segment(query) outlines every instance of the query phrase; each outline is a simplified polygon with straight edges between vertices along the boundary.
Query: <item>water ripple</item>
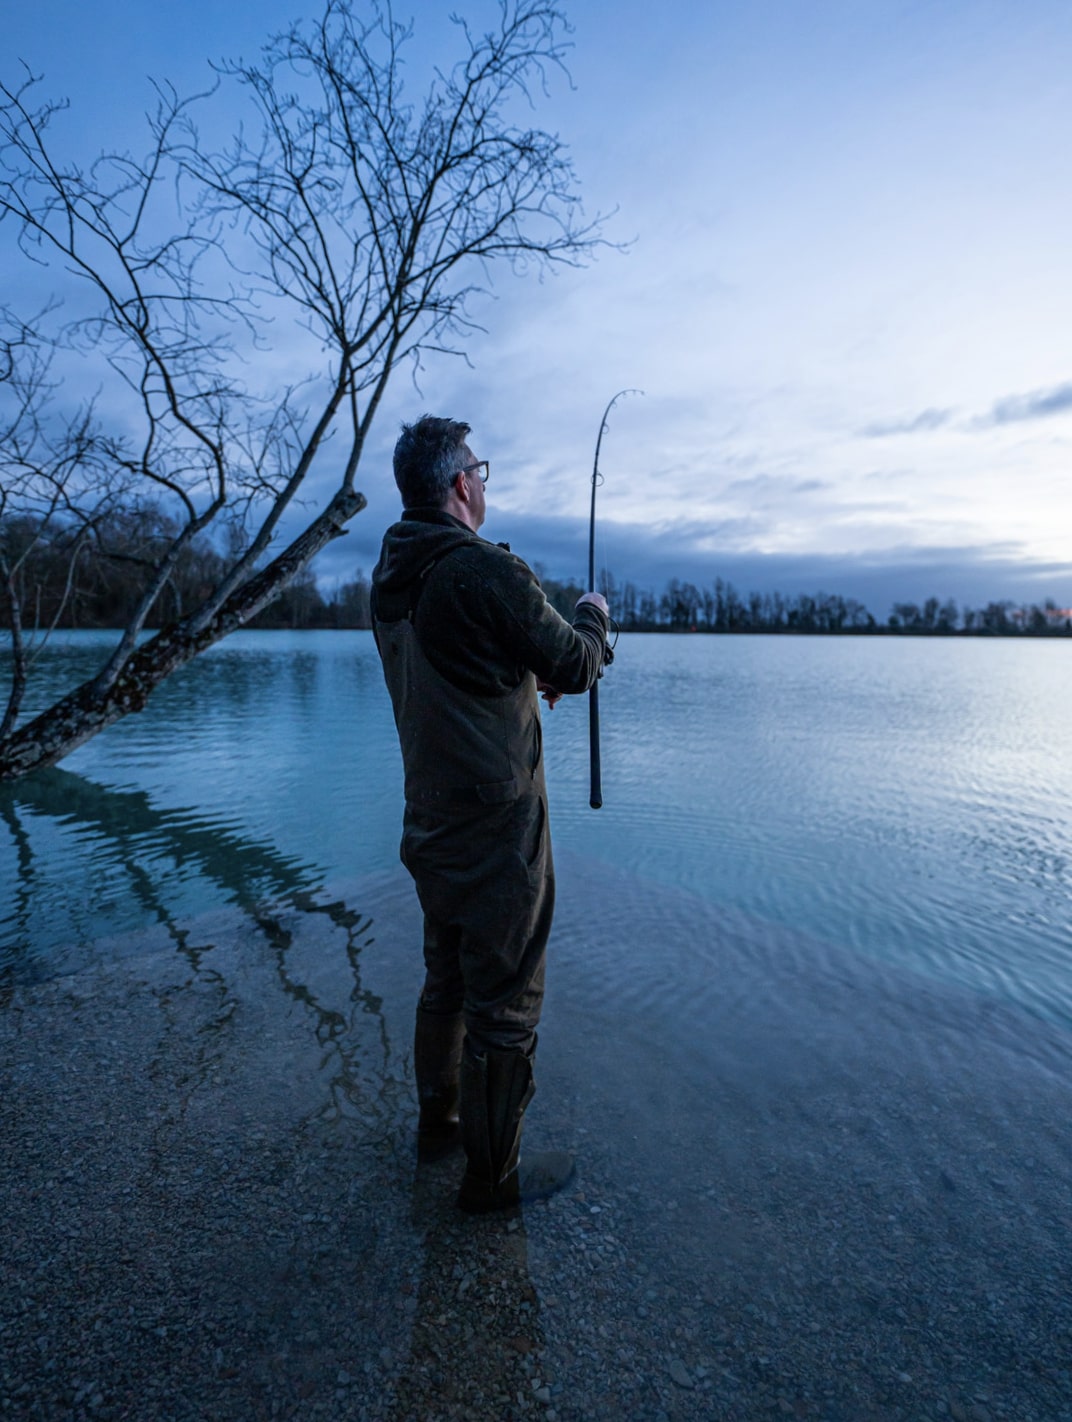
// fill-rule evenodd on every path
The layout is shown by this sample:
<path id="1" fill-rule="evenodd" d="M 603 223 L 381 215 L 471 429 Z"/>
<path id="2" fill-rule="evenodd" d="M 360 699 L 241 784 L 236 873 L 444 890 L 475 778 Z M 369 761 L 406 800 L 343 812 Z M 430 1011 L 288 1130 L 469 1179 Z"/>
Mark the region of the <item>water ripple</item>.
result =
<path id="1" fill-rule="evenodd" d="M 1072 723 L 1061 714 L 1072 688 L 1069 648 L 1050 644 L 787 638 L 624 637 L 602 690 L 604 810 L 587 809 L 587 719 L 583 700 L 569 698 L 544 718 L 555 845 L 647 884 L 845 949 L 864 961 L 895 966 L 1021 1004 L 1056 1021 L 1072 1016 Z M 401 774 L 392 718 L 369 634 L 242 633 L 221 645 L 163 685 L 146 710 L 77 751 L 64 765 L 63 794 L 9 787 L 0 794 L 1 960 L 69 963 L 101 937 L 165 912 L 181 915 L 254 895 L 281 873 L 332 879 L 395 869 L 401 812 Z M 45 656 L 38 700 L 90 670 L 100 637 L 60 638 Z"/>

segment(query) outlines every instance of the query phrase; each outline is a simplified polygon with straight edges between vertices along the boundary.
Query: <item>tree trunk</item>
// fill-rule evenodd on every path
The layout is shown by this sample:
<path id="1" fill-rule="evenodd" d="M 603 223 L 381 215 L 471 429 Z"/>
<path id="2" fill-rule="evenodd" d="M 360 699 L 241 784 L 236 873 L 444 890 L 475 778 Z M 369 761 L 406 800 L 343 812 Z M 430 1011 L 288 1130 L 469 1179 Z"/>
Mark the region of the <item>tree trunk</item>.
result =
<path id="1" fill-rule="evenodd" d="M 324 545 L 346 532 L 344 525 L 367 505 L 363 494 L 343 489 L 328 507 L 279 557 L 233 592 L 207 626 L 196 633 L 189 631 L 189 619 L 169 624 L 133 653 L 115 682 L 103 694 L 96 691 L 91 679 L 14 733 L 0 747 L 0 781 L 12 780 L 51 765 L 129 713 L 143 710 L 156 686 L 179 667 L 244 624 L 273 600 Z"/>

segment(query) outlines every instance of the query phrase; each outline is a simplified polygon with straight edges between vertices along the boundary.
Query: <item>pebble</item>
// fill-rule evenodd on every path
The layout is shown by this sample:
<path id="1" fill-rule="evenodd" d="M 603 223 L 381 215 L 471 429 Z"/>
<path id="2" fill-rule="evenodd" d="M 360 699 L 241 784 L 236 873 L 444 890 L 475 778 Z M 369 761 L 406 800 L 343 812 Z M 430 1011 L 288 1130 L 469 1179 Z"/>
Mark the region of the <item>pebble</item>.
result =
<path id="1" fill-rule="evenodd" d="M 695 1385 L 693 1378 L 685 1364 L 679 1358 L 673 1358 L 669 1364 L 668 1371 L 673 1382 L 678 1386 L 684 1388 L 691 1388 Z"/>

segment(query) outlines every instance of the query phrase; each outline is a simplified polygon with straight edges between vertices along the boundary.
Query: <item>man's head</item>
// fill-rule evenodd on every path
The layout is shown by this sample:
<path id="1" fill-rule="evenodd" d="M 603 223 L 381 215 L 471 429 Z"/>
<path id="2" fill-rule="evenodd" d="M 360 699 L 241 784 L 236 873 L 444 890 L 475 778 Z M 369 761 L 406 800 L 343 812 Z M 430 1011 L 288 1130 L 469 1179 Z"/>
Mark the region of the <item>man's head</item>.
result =
<path id="1" fill-rule="evenodd" d="M 401 494 L 404 508 L 432 507 L 445 509 L 476 530 L 484 521 L 485 508 L 483 482 L 476 460 L 465 439 L 471 429 L 468 424 L 444 418 L 425 415 L 411 425 L 403 425 L 393 456 L 394 478 Z"/>

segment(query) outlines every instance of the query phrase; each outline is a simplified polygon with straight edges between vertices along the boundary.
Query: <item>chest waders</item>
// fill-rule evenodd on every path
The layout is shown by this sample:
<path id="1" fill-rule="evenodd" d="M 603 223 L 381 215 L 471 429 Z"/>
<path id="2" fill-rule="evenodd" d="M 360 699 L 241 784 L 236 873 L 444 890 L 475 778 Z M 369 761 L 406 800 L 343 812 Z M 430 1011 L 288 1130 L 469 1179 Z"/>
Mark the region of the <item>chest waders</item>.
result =
<path id="1" fill-rule="evenodd" d="M 543 993 L 543 961 L 553 906 L 553 883 L 538 703 L 532 674 L 504 696 L 478 696 L 454 685 L 431 665 L 416 633 L 413 617 L 430 569 L 402 595 L 376 597 L 375 632 L 403 755 L 406 804 L 402 858 L 414 879 L 425 915 L 426 963 L 429 940 L 455 943 L 472 1034 L 467 1039 L 459 1003 L 418 1002 L 413 1058 L 420 1106 L 417 1155 L 426 1162 L 445 1156 L 461 1138 L 468 1164 L 456 1202 L 464 1210 L 483 1213 L 552 1193 L 572 1177 L 573 1161 L 561 1151 L 519 1156 L 523 1115 L 534 1093 L 535 1026 Z"/>

